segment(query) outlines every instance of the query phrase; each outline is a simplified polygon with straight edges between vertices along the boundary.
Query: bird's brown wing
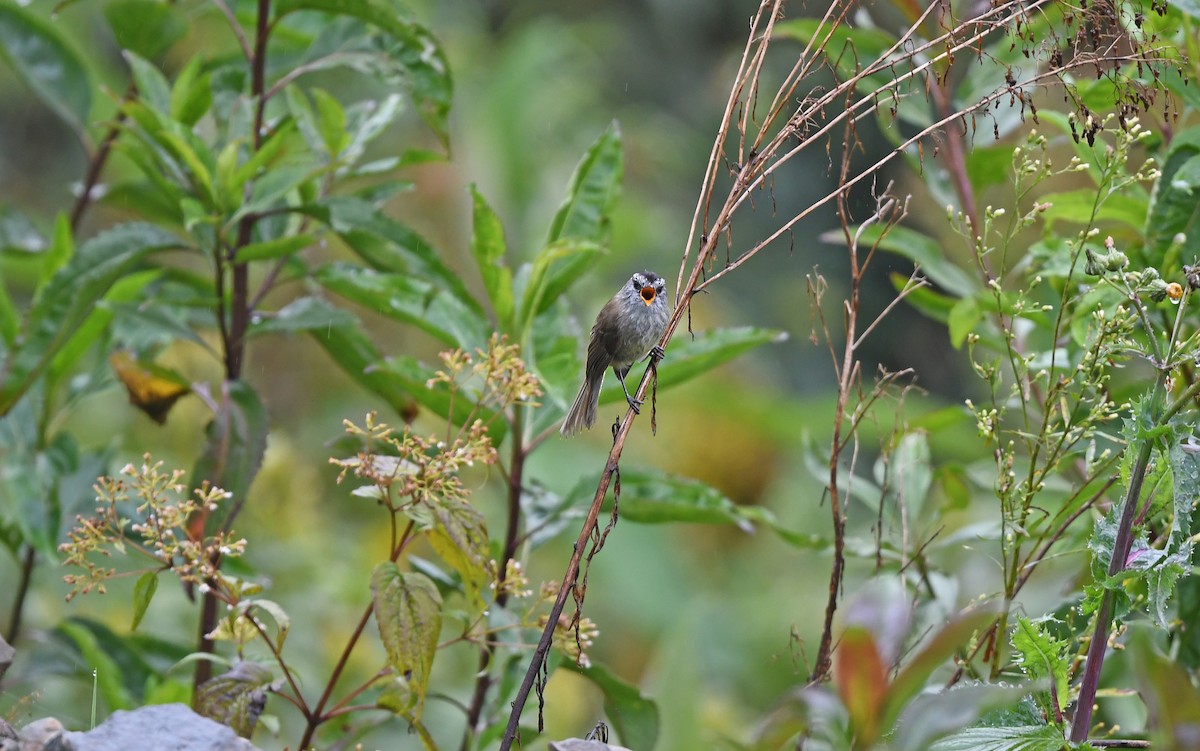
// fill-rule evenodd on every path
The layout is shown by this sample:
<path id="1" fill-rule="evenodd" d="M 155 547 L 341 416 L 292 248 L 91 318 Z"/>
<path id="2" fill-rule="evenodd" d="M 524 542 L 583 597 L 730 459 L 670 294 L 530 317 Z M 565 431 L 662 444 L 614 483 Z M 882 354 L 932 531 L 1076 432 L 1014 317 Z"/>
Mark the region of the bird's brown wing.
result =
<path id="1" fill-rule="evenodd" d="M 586 369 L 586 379 L 590 382 L 598 382 L 603 376 L 606 369 L 611 365 L 619 343 L 619 328 L 616 322 L 616 311 L 611 300 L 601 311 L 592 330 L 592 335 L 588 347 Z"/>

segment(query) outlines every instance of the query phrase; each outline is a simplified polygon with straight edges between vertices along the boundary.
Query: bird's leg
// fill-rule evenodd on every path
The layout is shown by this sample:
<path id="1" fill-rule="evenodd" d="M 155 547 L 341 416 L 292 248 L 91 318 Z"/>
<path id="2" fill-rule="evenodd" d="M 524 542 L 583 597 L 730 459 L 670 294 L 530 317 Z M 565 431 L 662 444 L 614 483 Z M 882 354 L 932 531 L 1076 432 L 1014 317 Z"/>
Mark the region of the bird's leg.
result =
<path id="1" fill-rule="evenodd" d="M 630 368 L 626 367 L 619 369 L 614 367 L 614 371 L 621 385 L 627 399 L 628 404 L 635 414 L 640 414 L 640 406 L 642 402 L 636 399 L 629 393 L 625 382 L 625 378 Z"/>
<path id="2" fill-rule="evenodd" d="M 665 352 L 664 348 L 656 344 L 650 351 L 648 357 L 652 364 L 656 365 L 665 358 Z"/>

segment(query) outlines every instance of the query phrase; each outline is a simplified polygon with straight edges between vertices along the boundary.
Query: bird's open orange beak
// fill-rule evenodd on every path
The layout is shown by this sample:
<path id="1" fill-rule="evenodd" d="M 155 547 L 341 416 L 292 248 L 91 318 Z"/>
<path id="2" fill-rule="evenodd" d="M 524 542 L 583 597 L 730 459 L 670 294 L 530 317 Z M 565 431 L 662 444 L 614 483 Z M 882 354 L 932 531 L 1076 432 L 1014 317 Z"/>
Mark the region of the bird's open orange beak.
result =
<path id="1" fill-rule="evenodd" d="M 647 306 L 648 306 L 654 302 L 656 295 L 654 287 L 647 285 L 642 288 L 640 292 L 641 298 Z"/>

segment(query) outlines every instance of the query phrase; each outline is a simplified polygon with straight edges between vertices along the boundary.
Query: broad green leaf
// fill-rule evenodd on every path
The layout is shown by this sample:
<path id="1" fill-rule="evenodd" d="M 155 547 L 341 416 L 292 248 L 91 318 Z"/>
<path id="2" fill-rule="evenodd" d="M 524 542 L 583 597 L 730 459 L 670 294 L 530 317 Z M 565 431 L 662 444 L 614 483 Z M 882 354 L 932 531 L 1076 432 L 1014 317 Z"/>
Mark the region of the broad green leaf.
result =
<path id="1" fill-rule="evenodd" d="M 507 252 L 503 227 L 499 218 L 476 187 L 472 184 L 471 191 L 473 202 L 473 231 L 471 241 L 471 250 L 477 265 L 499 326 L 501 330 L 511 330 L 514 305 L 512 275 L 504 260 Z"/>
<path id="2" fill-rule="evenodd" d="M 1190 537 L 1194 528 L 1193 519 L 1200 501 L 1200 454 L 1194 445 L 1176 442 L 1171 445 L 1169 457 L 1172 474 L 1173 498 L 1173 517 L 1170 535 L 1171 542 L 1177 546 Z"/>
<path id="3" fill-rule="evenodd" d="M 967 644 L 976 633 L 996 618 L 997 614 L 993 607 L 979 607 L 959 614 L 925 641 L 917 653 L 907 660 L 893 680 L 889 691 L 885 722 L 890 725 L 908 701 L 925 687 L 930 675 L 938 668 L 946 664 L 960 648 Z"/>
<path id="4" fill-rule="evenodd" d="M 305 233 L 293 235 L 289 235 L 265 241 L 247 244 L 238 250 L 235 257 L 236 263 L 275 259 L 290 255 L 311 246 L 316 240 L 315 236 Z"/>
<path id="5" fill-rule="evenodd" d="M 1065 711 L 1068 699 L 1069 677 L 1072 656 L 1069 652 L 1070 644 L 1067 640 L 1054 638 L 1043 625 L 1047 620 L 1032 621 L 1028 618 L 1018 615 L 1011 641 L 1015 652 L 1016 662 L 1027 676 L 1033 679 L 1046 679 L 1052 682 L 1055 689 L 1056 709 L 1059 713 Z M 1057 622 L 1054 618 L 1048 622 Z"/>
<path id="6" fill-rule="evenodd" d="M 24 212 L 15 207 L 7 205 L 0 205 L 0 253 L 15 252 L 32 254 L 44 251 L 48 244 L 47 240 Z"/>
<path id="7" fill-rule="evenodd" d="M 319 11 L 358 19 L 374 26 L 387 34 L 394 44 L 387 50 L 387 61 L 398 66 L 402 72 L 405 85 L 425 120 L 445 146 L 448 141 L 448 116 L 453 94 L 453 85 L 448 62 L 439 41 L 425 27 L 398 14 L 395 6 L 380 0 L 282 0 L 273 5 L 277 19 L 297 11 L 306 10 Z"/>
<path id="8" fill-rule="evenodd" d="M 472 309 L 482 318 L 483 309 L 468 290 L 461 277 L 446 266 L 435 249 L 423 238 L 406 225 L 385 215 L 368 202 L 354 198 L 339 197 L 327 200 L 319 207 L 305 207 L 301 209 L 334 230 L 360 258 L 377 270 L 411 275 L 426 279 L 451 293 L 464 305 Z"/>
<path id="9" fill-rule="evenodd" d="M 136 705 L 136 697 L 129 692 L 117 655 L 111 651 L 111 640 L 105 638 L 89 623 L 77 620 L 68 620 L 59 624 L 56 631 L 67 638 L 79 652 L 84 666 L 88 669 L 96 671 L 96 685 L 99 693 L 110 710 L 130 709 Z"/>
<path id="10" fill-rule="evenodd" d="M 563 665 L 586 678 L 603 692 L 605 716 L 619 737 L 622 745 L 635 749 L 652 749 L 658 739 L 661 721 L 657 703 L 641 693 L 637 687 L 622 680 L 600 664 L 581 668 L 570 660 L 565 660 Z"/>
<path id="11" fill-rule="evenodd" d="M 151 312 L 133 304 L 141 300 L 144 288 L 162 276 L 162 271 L 155 269 L 146 271 L 137 271 L 120 278 L 82 322 L 50 362 L 47 375 L 52 383 L 71 371 L 108 327 L 124 305 L 128 305 L 136 316 L 150 316 Z M 172 331 L 174 337 L 184 338 L 197 336 L 190 331 Z"/>
<path id="12" fill-rule="evenodd" d="M 787 339 L 787 333 L 776 330 L 751 327 L 716 329 L 696 334 L 694 339 L 684 331 L 679 332 L 668 346 L 665 359 L 658 365 L 658 388 L 663 390 L 675 387 L 738 357 L 753 348 L 770 343 L 778 343 Z M 610 371 L 601 393 L 600 404 L 624 402 L 625 398 L 619 383 Z M 646 365 L 642 363 L 634 366 L 627 378 L 631 394 Z"/>
<path id="13" fill-rule="evenodd" d="M 1152 748 L 1164 751 L 1189 751 L 1195 746 L 1195 734 L 1200 727 L 1200 697 L 1189 672 L 1173 658 L 1162 654 L 1155 644 L 1161 637 L 1161 630 L 1142 627 L 1131 627 L 1129 637 L 1129 666 L 1137 680 L 1138 693 L 1146 708 L 1149 726 L 1157 730 L 1151 741 Z M 1184 633 L 1193 630 L 1185 627 Z"/>
<path id="14" fill-rule="evenodd" d="M 523 286 L 520 317 L 521 330 L 527 330 L 533 320 L 550 308 L 569 287 L 586 271 L 594 266 L 594 259 L 605 251 L 603 247 L 591 241 L 569 238 L 550 243 L 538 253 L 531 266 L 522 269 L 518 283 L 523 279 Z"/>
<path id="15" fill-rule="evenodd" d="M 356 103 L 347 109 L 347 130 L 350 135 L 349 143 L 343 148 L 342 159 L 349 164 L 355 164 L 362 158 L 367 146 L 397 120 L 404 111 L 402 97 L 397 94 L 392 94 L 379 101 L 368 100 Z M 402 157 L 387 158 L 387 170 L 403 167 L 412 156 Z M 378 168 L 378 162 L 374 168 L 366 164 L 355 170 L 355 174 L 367 174 Z M 440 161 L 445 158 L 436 152 L 425 152 L 425 157 L 435 161 Z"/>
<path id="16" fill-rule="evenodd" d="M 893 485 L 899 492 L 901 502 L 907 510 L 909 523 L 914 525 L 920 520 L 923 508 L 928 497 L 932 479 L 929 437 L 925 431 L 914 430 L 903 435 L 891 458 L 891 478 Z"/>
<path id="17" fill-rule="evenodd" d="M 135 631 L 143 618 L 147 609 L 152 601 L 158 585 L 158 571 L 148 571 L 139 576 L 135 583 L 133 597 L 134 610 L 132 620 L 131 631 Z"/>
<path id="18" fill-rule="evenodd" d="M 357 323 L 336 326 L 326 326 L 309 330 L 312 336 L 326 351 L 338 366 L 360 385 L 381 398 L 399 415 L 408 415 L 414 413 L 415 407 L 412 395 L 405 384 L 393 375 L 380 369 L 379 365 L 383 359 L 382 355 Z M 419 388 L 424 389 L 423 380 Z"/>
<path id="19" fill-rule="evenodd" d="M 1162 162 L 1161 174 L 1151 193 L 1149 210 L 1144 217 L 1145 246 L 1153 258 L 1160 259 L 1179 233 L 1185 234 L 1187 240 L 1182 250 L 1182 257 L 1186 262 L 1200 256 L 1200 229 L 1197 225 L 1199 213 L 1196 188 L 1200 188 L 1200 127 L 1191 127 L 1175 135 L 1170 149 Z"/>
<path id="20" fill-rule="evenodd" d="M 346 327 L 355 327 L 359 325 L 357 317 L 348 311 L 337 307 L 318 297 L 304 297 L 293 301 L 273 314 L 260 314 L 250 325 L 248 334 L 254 336 L 266 333 L 275 333 L 308 331 L 333 336 Z"/>
<path id="21" fill-rule="evenodd" d="M 489 554 L 488 536 L 483 515 L 466 501 L 450 497 L 431 501 L 434 526 L 428 530 L 431 547 L 460 575 L 466 594 L 476 613 L 481 612 L 485 606 L 483 594 L 491 578 L 488 566 Z"/>
<path id="22" fill-rule="evenodd" d="M 291 622 L 288 613 L 277 602 L 267 599 L 258 598 L 242 601 L 242 612 L 252 616 L 251 610 L 262 610 L 269 614 L 276 624 L 276 635 L 275 648 L 281 651 L 290 631 Z"/>
<path id="23" fill-rule="evenodd" d="M 547 245 L 569 238 L 587 241 L 606 246 L 610 233 L 610 216 L 618 197 L 623 175 L 623 165 L 620 130 L 615 121 L 587 151 L 575 171 L 568 189 L 568 195 L 551 224 Z"/>
<path id="24" fill-rule="evenodd" d="M 39 292 L 69 260 L 75 251 L 74 238 L 67 215 L 60 211 L 56 217 L 52 242 L 43 255 L 39 286 Z"/>
<path id="25" fill-rule="evenodd" d="M 337 159 L 349 141 L 349 136 L 346 131 L 347 116 L 341 104 L 335 97 L 322 89 L 313 87 L 310 91 L 314 102 L 317 117 L 316 123 L 326 151 L 332 159 Z"/>
<path id="26" fill-rule="evenodd" d="M 39 99 L 63 119 L 78 133 L 83 134 L 90 121 L 92 86 L 86 65 L 66 41 L 54 25 L 34 15 L 15 2 L 0 3 L 0 55 Z"/>
<path id="27" fill-rule="evenodd" d="M 212 105 L 213 99 L 210 74 L 204 72 L 203 59 L 200 55 L 191 58 L 178 75 L 172 87 L 170 99 L 170 117 L 186 126 L 192 127 L 206 114 Z"/>
<path id="28" fill-rule="evenodd" d="M 171 109 L 171 86 L 158 66 L 152 64 L 134 52 L 126 50 L 125 57 L 131 68 L 133 79 L 136 85 L 139 99 L 160 115 L 169 116 Z"/>
<path id="29" fill-rule="evenodd" d="M 188 26 L 183 17 L 171 4 L 155 0 L 121 0 L 103 5 L 104 15 L 112 30 L 118 46 L 148 60 L 156 59 L 184 36 L 187 32 Z"/>
<path id="30" fill-rule="evenodd" d="M 1029 693 L 1030 687 L 1024 685 L 976 684 L 959 686 L 934 693 L 921 693 L 905 707 L 890 738 L 896 751 L 928 751 L 932 742 L 949 734 L 962 731 L 963 727 L 974 723 L 986 714 L 1014 705 Z M 1018 744 L 1010 748 L 1022 748 Z M 1060 731 L 1057 736 L 1062 740 Z"/>
<path id="31" fill-rule="evenodd" d="M 484 347 L 489 334 L 489 325 L 471 308 L 462 304 L 456 296 L 428 281 L 405 275 L 382 272 L 346 263 L 335 263 L 320 267 L 314 273 L 314 279 L 327 289 L 377 313 L 412 324 L 429 333 L 444 343 L 470 351 Z"/>
<path id="32" fill-rule="evenodd" d="M 1096 190 L 1091 188 L 1055 193 L 1045 196 L 1043 202 L 1049 206 L 1041 213 L 1047 231 L 1056 230 L 1061 233 L 1063 223 L 1074 226 L 1086 224 L 1092 221 L 1118 223 L 1139 232 L 1147 222 L 1148 196 L 1140 187 L 1130 186 L 1121 191 L 1109 194 L 1101 194 L 1103 201 L 1098 198 Z M 1200 168 L 1195 177 L 1200 180 Z"/>
<path id="33" fill-rule="evenodd" d="M 937 741 L 927 748 L 931 751 L 1062 751 L 1066 744 L 1063 732 L 1051 726 L 1043 725 L 1034 726 L 969 728 Z"/>
<path id="34" fill-rule="evenodd" d="M 746 531 L 752 531 L 752 526 L 743 515 L 741 509 L 721 492 L 698 480 L 680 477 L 653 470 L 623 469 L 621 473 L 621 493 L 617 502 L 620 518 L 637 523 L 657 523 L 680 522 L 708 524 L 733 524 Z M 562 504 L 564 508 L 587 508 L 593 498 L 600 479 L 600 474 L 592 474 L 581 479 L 567 495 Z M 612 502 L 606 499 L 606 505 Z"/>
<path id="35" fill-rule="evenodd" d="M 983 312 L 976 297 L 972 296 L 962 298 L 955 302 L 948 315 L 948 326 L 950 341 L 954 349 L 960 349 L 965 341 L 968 334 L 972 333 L 983 319 Z"/>
<path id="36" fill-rule="evenodd" d="M 943 290 L 956 297 L 964 297 L 981 287 L 975 277 L 964 271 L 946 256 L 945 251 L 935 239 L 904 226 L 886 227 L 875 224 L 862 229 L 852 228 L 852 234 L 859 233 L 859 247 L 868 248 L 876 245 L 879 249 L 903 256 L 919 266 L 921 273 L 939 285 Z M 836 245 L 844 245 L 846 241 L 844 233 L 840 231 L 823 233 L 820 239 L 824 242 Z"/>
<path id="37" fill-rule="evenodd" d="M 230 511 L 245 502 L 247 492 L 262 463 L 265 451 L 268 426 L 266 411 L 255 390 L 243 381 L 223 381 L 220 393 L 211 395 L 217 406 L 217 412 L 206 428 L 206 440 L 204 448 L 193 469 L 192 486 L 198 488 L 205 480 L 231 494 L 230 500 L 223 504 L 204 521 L 204 537 L 220 529 Z"/>
<path id="38" fill-rule="evenodd" d="M 421 573 L 402 573 L 392 561 L 377 565 L 372 577 L 374 610 L 381 640 L 387 653 L 388 662 L 398 675 L 406 680 L 413 695 L 413 705 L 405 712 L 418 721 L 421 716 L 431 668 L 436 652 L 442 617 L 442 600 L 435 584 Z"/>
<path id="39" fill-rule="evenodd" d="M 122 275 L 149 253 L 181 245 L 177 237 L 153 225 L 133 223 L 116 226 L 82 244 L 65 267 L 55 274 L 36 297 L 27 315 L 20 343 L 9 351 L 0 368 L 0 415 L 6 414 L 88 315 L 92 307 Z"/>
<path id="40" fill-rule="evenodd" d="M 0 281 L 0 360 L 3 359 L 9 347 L 14 343 L 20 327 L 20 316 L 5 286 Z"/>
<path id="41" fill-rule="evenodd" d="M 197 713 L 231 728 L 240 736 L 248 738 L 252 735 L 257 724 L 272 676 L 270 669 L 264 665 L 240 660 L 228 672 L 212 678 L 197 688 L 193 706 Z"/>
<path id="42" fill-rule="evenodd" d="M 235 213 L 231 221 L 235 221 L 245 216 L 272 210 L 279 210 L 289 202 L 294 191 L 301 192 L 305 183 L 319 176 L 327 169 L 309 156 L 293 155 L 290 161 L 277 164 L 263 173 L 254 180 L 249 199 Z"/>

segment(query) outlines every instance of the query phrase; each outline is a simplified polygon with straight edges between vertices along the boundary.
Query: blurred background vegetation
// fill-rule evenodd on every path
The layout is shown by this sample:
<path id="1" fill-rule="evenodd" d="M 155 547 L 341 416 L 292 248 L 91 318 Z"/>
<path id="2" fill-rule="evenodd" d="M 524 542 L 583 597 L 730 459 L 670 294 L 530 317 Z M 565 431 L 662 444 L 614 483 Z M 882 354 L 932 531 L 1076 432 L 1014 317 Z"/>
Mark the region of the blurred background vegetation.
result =
<path id="1" fill-rule="evenodd" d="M 427 237 L 473 292 L 483 293 L 470 257 L 472 183 L 503 220 L 513 265 L 530 260 L 541 245 L 581 154 L 616 120 L 622 132 L 625 177 L 613 220 L 611 249 L 570 293 L 582 352 L 591 317 L 633 270 L 654 269 L 674 284 L 709 149 L 756 3 L 736 0 L 625 0 L 591 3 L 411 0 L 407 5 L 443 44 L 455 81 L 447 161 L 416 165 L 405 173 L 413 185 L 390 201 L 387 210 Z M 828 589 L 828 552 L 790 546 L 764 528 L 750 534 L 733 525 L 644 525 L 621 522 L 591 567 L 586 613 L 601 629 L 591 657 L 657 700 L 662 712 L 658 750 L 714 748 L 738 736 L 784 693 L 806 679 Z M 738 504 L 762 504 L 800 534 L 828 529 L 824 486 L 806 462 L 812 446 L 827 444 L 832 423 L 834 382 L 829 350 L 814 341 L 805 278 L 816 266 L 840 298 L 845 250 L 817 239 L 839 224 L 831 208 L 798 225 L 790 242 L 773 248 L 695 301 L 692 328 L 750 325 L 786 331 L 790 336 L 658 397 L 657 436 L 639 422 L 623 456 L 623 468 L 652 467 L 708 482 Z M 270 573 L 270 595 L 290 612 L 294 626 L 289 643 L 301 671 L 316 674 L 333 661 L 368 593 L 365 575 L 387 544 L 374 507 L 335 484 L 337 469 L 327 463 L 345 420 L 385 408 L 303 337 L 273 336 L 252 349 L 243 374 L 264 398 L 271 429 L 265 461 L 236 530 L 250 540 L 246 570 Z M 108 595 L 66 602 L 61 570 L 45 565 L 38 569 L 25 610 L 26 638 L 0 699 L 0 714 L 56 715 L 69 724 L 85 724 L 91 695 L 91 666 L 71 658 L 48 630 L 68 616 L 91 616 L 122 632 L 128 628 L 128 584 L 113 584 Z M 88 164 L 72 132 L 5 67 L 0 67 L 0 205 L 20 207 L 45 237 L 52 234 L 55 213 L 70 206 Z M 907 393 L 907 409 L 918 425 L 926 414 L 935 466 L 979 455 L 973 418 L 958 406 L 969 393 L 966 361 L 940 325 L 902 305 L 862 352 L 863 370 L 916 368 L 918 390 Z M 109 373 L 107 386 L 74 403 L 62 419 L 83 447 L 106 450 L 107 467 L 82 467 L 72 490 L 85 507 L 92 478 L 150 451 L 169 466 L 190 467 L 199 453 L 209 413 L 195 399 L 183 398 L 162 427 L 128 404 L 124 387 Z M 129 76 L 105 20 L 106 2 L 81 0 L 55 14 L 53 22 L 94 69 L 107 94 L 96 102 L 93 120 L 109 118 Z M 836 186 L 829 155 L 811 148 L 778 175 L 753 217 L 743 217 L 733 240 L 759 236 Z M 599 470 L 610 441 L 603 424 L 581 439 L 552 438 L 531 460 L 527 475 L 556 494 Z M 601 714 L 602 696 L 589 682 L 560 669 L 546 691 L 546 737 L 582 736 Z M 194 629 L 196 609 L 177 588 L 163 584 L 139 631 L 146 638 L 177 642 Z M 172 76 L 195 54 L 237 49 L 217 16 L 196 11 L 181 41 L 156 61 Z M 414 329 L 393 326 L 360 309 L 380 350 L 434 361 L 444 345 Z M 947 613 L 991 586 L 988 555 L 962 550 L 956 588 L 947 591 Z M 20 310 L 32 295 L 41 261 L 35 253 L 0 254 L 0 273 Z M 413 112 L 369 147 L 376 157 L 439 144 Z M 477 655 L 464 649 L 438 657 L 434 683 L 459 697 L 469 691 Z M 873 265 L 863 308 L 868 320 L 892 299 L 891 272 L 909 273 L 912 263 L 890 255 Z M 185 342 L 169 347 L 160 360 L 193 381 L 220 380 L 219 364 Z M 505 526 L 503 484 L 483 470 L 467 477 L 491 530 Z M 559 579 L 572 542 L 569 533 L 535 551 L 526 569 L 532 582 Z M 943 201 L 921 194 L 912 205 L 910 221 L 935 236 L 949 238 Z M 455 744 L 462 715 L 444 702 L 427 706 L 426 724 L 447 749 Z M 313 79 L 327 90 L 390 93 L 362 77 L 326 71 Z M 93 206 L 80 231 L 81 237 L 123 218 L 118 207 Z M 356 656 L 352 671 L 369 676 L 384 655 L 374 644 Z M 366 739 L 367 744 L 417 743 L 393 725 Z M 0 562 L 0 592 L 12 592 L 18 576 L 17 560 Z M 868 157 L 891 146 L 866 124 L 860 134 Z M 952 530 L 974 517 L 940 497 Z M 898 192 L 921 189 L 918 178 L 897 168 Z M 874 568 L 870 558 L 851 562 L 851 582 Z M 50 19 L 54 0 L 34 0 L 27 8 Z M 291 741 L 259 733 L 254 741 L 266 749 Z M 421 414 L 418 429 L 441 430 L 439 417 Z M 961 240 L 947 241 L 947 254 L 966 258 Z M 119 156 L 110 166 L 113 176 L 133 171 Z M 1029 588 L 1030 611 L 1041 612 L 1036 588 Z M 276 304 L 296 293 L 283 285 Z"/>

